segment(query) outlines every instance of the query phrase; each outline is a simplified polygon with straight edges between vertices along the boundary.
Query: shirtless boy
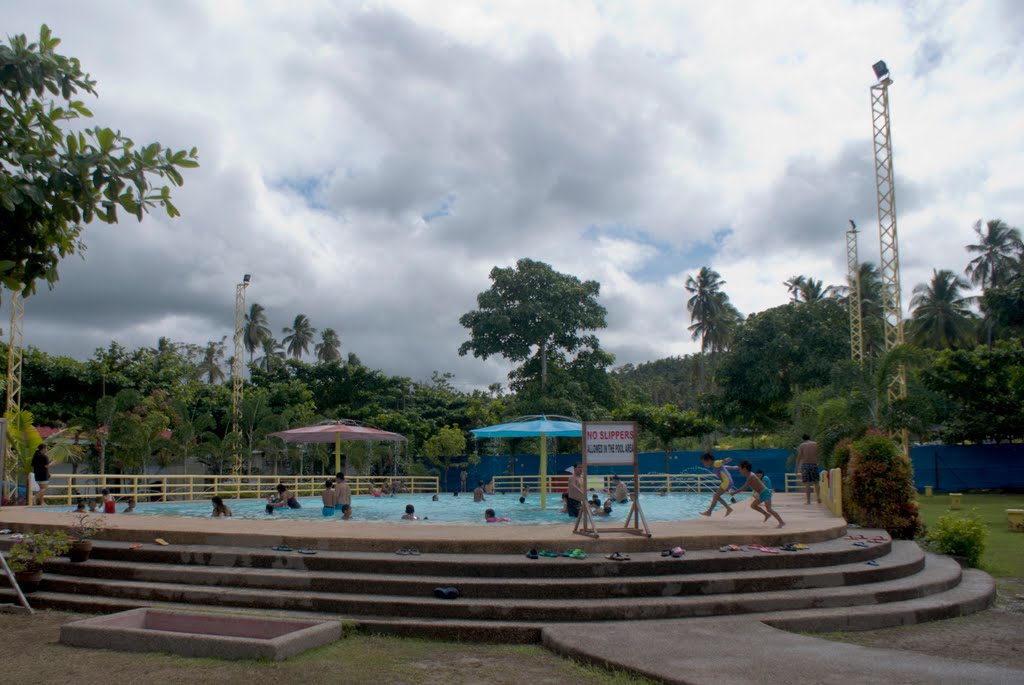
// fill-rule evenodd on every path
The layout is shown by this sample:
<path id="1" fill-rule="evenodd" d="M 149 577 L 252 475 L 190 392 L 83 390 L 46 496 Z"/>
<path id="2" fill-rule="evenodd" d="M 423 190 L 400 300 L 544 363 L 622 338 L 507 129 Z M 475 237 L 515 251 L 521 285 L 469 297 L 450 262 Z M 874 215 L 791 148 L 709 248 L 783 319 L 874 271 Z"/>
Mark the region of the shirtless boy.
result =
<path id="1" fill-rule="evenodd" d="M 749 488 L 754 495 L 751 501 L 751 508 L 762 514 L 766 522 L 771 516 L 778 520 L 778 528 L 782 528 L 785 524 L 782 518 L 771 506 L 772 492 L 761 480 L 756 474 L 752 473 L 752 464 L 747 460 L 742 460 L 739 466 L 740 474 L 747 478 L 746 483 L 740 488 L 733 491 L 733 495 Z M 764 509 L 760 508 L 763 503 Z"/>
<path id="2" fill-rule="evenodd" d="M 808 434 L 803 434 L 803 440 L 798 447 L 795 465 L 802 477 L 802 481 L 805 485 L 806 504 L 810 505 L 810 495 L 812 484 L 814 489 L 817 502 L 821 504 L 818 465 L 818 444 L 812 440 Z"/>
<path id="3" fill-rule="evenodd" d="M 335 495 L 334 501 L 335 511 L 340 510 L 345 520 L 351 519 L 352 515 L 351 498 L 351 487 L 345 479 L 345 474 L 340 472 L 336 474 L 336 478 L 334 491 Z"/>

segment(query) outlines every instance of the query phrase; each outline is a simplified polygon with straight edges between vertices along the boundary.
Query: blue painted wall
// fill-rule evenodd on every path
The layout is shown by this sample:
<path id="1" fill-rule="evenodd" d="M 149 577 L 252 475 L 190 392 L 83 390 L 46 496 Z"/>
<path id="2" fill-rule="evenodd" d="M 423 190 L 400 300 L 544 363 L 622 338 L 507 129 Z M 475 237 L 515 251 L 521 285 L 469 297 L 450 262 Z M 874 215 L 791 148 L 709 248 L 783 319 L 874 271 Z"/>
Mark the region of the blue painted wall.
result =
<path id="1" fill-rule="evenodd" d="M 938 492 L 987 489 L 1009 489 L 1024 490 L 1024 444 L 1001 444 L 997 445 L 933 445 L 913 446 L 911 451 L 916 487 L 920 490 L 931 485 Z M 497 475 L 537 474 L 539 470 L 539 454 L 518 454 L 514 455 L 483 456 L 480 463 L 469 470 L 467 485 L 471 490 L 478 480 L 486 481 Z M 717 458 L 730 457 L 734 466 L 744 459 L 750 460 L 756 469 L 763 469 L 772 480 L 776 490 L 784 490 L 786 463 L 793 451 L 787 449 L 763 449 L 759 450 L 723 450 L 714 452 Z M 639 454 L 639 469 L 641 473 L 706 473 L 700 461 L 701 451 L 675 451 L 670 454 L 667 470 L 664 452 L 647 452 Z M 549 454 L 547 475 L 565 475 L 567 469 L 580 460 L 580 454 Z M 594 475 L 618 474 L 631 476 L 633 468 L 624 466 L 592 466 L 588 472 Z M 448 492 L 459 488 L 459 471 L 454 469 L 449 472 Z"/>

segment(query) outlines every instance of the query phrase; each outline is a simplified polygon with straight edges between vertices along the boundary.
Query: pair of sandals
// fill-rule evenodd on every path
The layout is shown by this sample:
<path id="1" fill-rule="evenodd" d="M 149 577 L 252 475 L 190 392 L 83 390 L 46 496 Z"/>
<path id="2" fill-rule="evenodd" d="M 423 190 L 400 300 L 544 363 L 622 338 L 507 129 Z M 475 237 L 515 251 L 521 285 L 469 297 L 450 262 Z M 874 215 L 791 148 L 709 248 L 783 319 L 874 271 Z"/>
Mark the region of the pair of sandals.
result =
<path id="1" fill-rule="evenodd" d="M 686 552 L 686 550 L 678 546 L 668 549 L 661 551 L 661 556 L 664 557 L 681 558 Z"/>
<path id="2" fill-rule="evenodd" d="M 759 551 L 766 553 L 773 554 L 777 554 L 779 551 L 779 549 L 773 547 L 769 547 L 761 545 L 748 545 L 747 548 L 748 550 Z"/>
<path id="3" fill-rule="evenodd" d="M 629 561 L 630 559 L 629 555 L 618 552 L 613 552 L 604 558 L 614 561 Z"/>
<path id="4" fill-rule="evenodd" d="M 743 549 L 739 546 L 734 544 L 727 544 L 729 545 L 724 545 L 719 548 L 719 552 L 733 552 L 740 551 Z"/>
<path id="5" fill-rule="evenodd" d="M 398 555 L 407 556 L 417 556 L 421 555 L 420 551 L 415 548 L 402 548 L 394 552 Z"/>
<path id="6" fill-rule="evenodd" d="M 454 587 L 439 586 L 433 589 L 433 594 L 435 598 L 441 599 L 452 600 L 457 599 L 460 595 L 460 591 Z"/>
<path id="7" fill-rule="evenodd" d="M 300 554 L 307 555 L 314 555 L 318 553 L 314 550 L 309 548 L 301 548 L 297 550 L 285 545 L 281 545 L 270 548 L 274 551 L 283 552 L 289 552 L 296 551 Z"/>
<path id="8" fill-rule="evenodd" d="M 809 546 L 803 543 L 786 542 L 788 543 L 781 544 L 779 548 L 784 551 L 791 552 L 795 552 L 809 549 Z"/>
<path id="9" fill-rule="evenodd" d="M 844 539 L 850 540 L 861 541 L 865 541 L 869 543 L 873 543 L 877 544 L 887 542 L 889 541 L 889 539 L 881 535 L 868 538 L 867 536 L 856 534 L 858 535 L 849 535 Z"/>

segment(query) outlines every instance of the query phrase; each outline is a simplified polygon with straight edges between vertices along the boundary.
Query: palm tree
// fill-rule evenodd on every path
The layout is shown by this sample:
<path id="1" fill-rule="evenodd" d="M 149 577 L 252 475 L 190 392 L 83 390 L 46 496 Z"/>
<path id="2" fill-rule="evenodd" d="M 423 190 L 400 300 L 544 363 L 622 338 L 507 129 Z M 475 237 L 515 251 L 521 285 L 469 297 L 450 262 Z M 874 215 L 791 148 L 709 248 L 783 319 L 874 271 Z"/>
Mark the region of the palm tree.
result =
<path id="1" fill-rule="evenodd" d="M 962 292 L 970 287 L 967 281 L 949 270 L 933 270 L 933 277 L 930 284 L 920 284 L 915 287 L 911 305 L 913 316 L 910 326 L 910 337 L 912 342 L 923 347 L 942 349 L 969 344 L 972 338 L 974 316 L 969 307 L 974 298 L 962 296 Z"/>
<path id="2" fill-rule="evenodd" d="M 253 302 L 250 306 L 250 310 L 245 316 L 245 322 L 243 334 L 243 342 L 246 349 L 250 354 L 250 364 L 253 360 L 254 352 L 259 349 L 263 340 L 272 335 L 271 329 L 269 328 L 264 307 L 258 303 Z"/>
<path id="3" fill-rule="evenodd" d="M 315 350 L 318 361 L 325 362 L 333 362 L 341 359 L 341 341 L 337 334 L 333 328 L 325 328 L 322 332 L 321 342 L 316 344 Z"/>
<path id="4" fill-rule="evenodd" d="M 791 295 L 791 302 L 795 303 L 816 302 L 831 296 L 835 290 L 835 286 L 824 287 L 822 280 L 799 275 L 792 277 L 784 282 Z"/>
<path id="5" fill-rule="evenodd" d="M 285 354 L 283 347 L 273 336 L 265 336 L 261 342 L 261 347 L 263 352 L 263 356 L 257 360 L 258 366 L 266 371 L 270 371 L 276 363 L 284 360 Z"/>
<path id="6" fill-rule="evenodd" d="M 303 313 L 296 316 L 291 328 L 285 327 L 282 332 L 286 334 L 282 341 L 285 345 L 289 355 L 296 359 L 307 353 L 314 340 L 317 329 L 312 326 L 308 318 Z"/>
<path id="7" fill-rule="evenodd" d="M 225 374 L 221 367 L 221 362 L 224 357 L 226 336 L 218 342 L 214 341 L 210 341 L 205 348 L 203 352 L 203 358 L 197 366 L 197 370 L 206 377 L 210 385 L 225 379 Z"/>
<path id="8" fill-rule="evenodd" d="M 687 307 L 692 323 L 688 328 L 691 332 L 693 339 L 701 338 L 701 352 L 707 351 L 716 330 L 722 323 L 723 313 L 720 287 L 725 283 L 717 272 L 707 267 L 702 267 L 696 277 L 688 276 L 685 286 L 686 291 L 692 295 L 687 302 Z"/>
<path id="9" fill-rule="evenodd" d="M 979 239 L 979 243 L 966 245 L 967 251 L 979 255 L 969 262 L 965 272 L 973 284 L 980 285 L 983 291 L 990 287 L 997 286 L 1006 274 L 1014 268 L 1014 264 L 1024 250 L 1024 246 L 1019 229 L 1011 227 L 1000 219 L 989 220 L 986 225 L 987 232 L 982 232 L 982 222 L 979 218 L 973 228 Z"/>

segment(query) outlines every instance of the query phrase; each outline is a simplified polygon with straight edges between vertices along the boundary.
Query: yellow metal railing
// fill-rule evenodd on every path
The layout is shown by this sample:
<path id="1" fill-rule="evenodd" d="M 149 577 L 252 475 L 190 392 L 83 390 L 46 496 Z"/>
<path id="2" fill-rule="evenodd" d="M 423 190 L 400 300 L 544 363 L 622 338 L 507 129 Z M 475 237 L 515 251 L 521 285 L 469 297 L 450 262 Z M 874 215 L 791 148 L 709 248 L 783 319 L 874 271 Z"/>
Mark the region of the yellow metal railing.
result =
<path id="1" fill-rule="evenodd" d="M 74 505 L 80 499 L 98 496 L 105 487 L 120 502 L 133 498 L 140 502 L 198 501 L 220 496 L 226 499 L 262 499 L 274 492 L 278 483 L 282 483 L 298 497 L 316 496 L 322 492 L 326 476 L 293 476 L 174 475 L 70 474 L 52 476 L 45 497 L 45 503 L 53 505 Z M 388 477 L 353 476 L 346 478 L 354 494 L 369 494 L 371 489 L 396 488 L 402 493 L 438 493 L 438 478 L 419 476 Z"/>
<path id="2" fill-rule="evenodd" d="M 692 474 L 662 474 L 653 473 L 639 475 L 639 492 L 710 492 L 717 489 L 720 479 L 712 473 Z M 520 492 L 525 487 L 535 494 L 540 488 L 540 479 L 538 475 L 526 475 L 524 476 L 497 476 L 493 478 L 494 490 L 501 492 Z M 560 474 L 547 477 L 548 492 L 564 492 L 568 485 L 568 474 Z M 606 490 L 611 486 L 611 475 L 590 475 L 587 479 L 587 489 Z M 619 476 L 630 491 L 634 491 L 634 479 L 632 475 Z"/>

